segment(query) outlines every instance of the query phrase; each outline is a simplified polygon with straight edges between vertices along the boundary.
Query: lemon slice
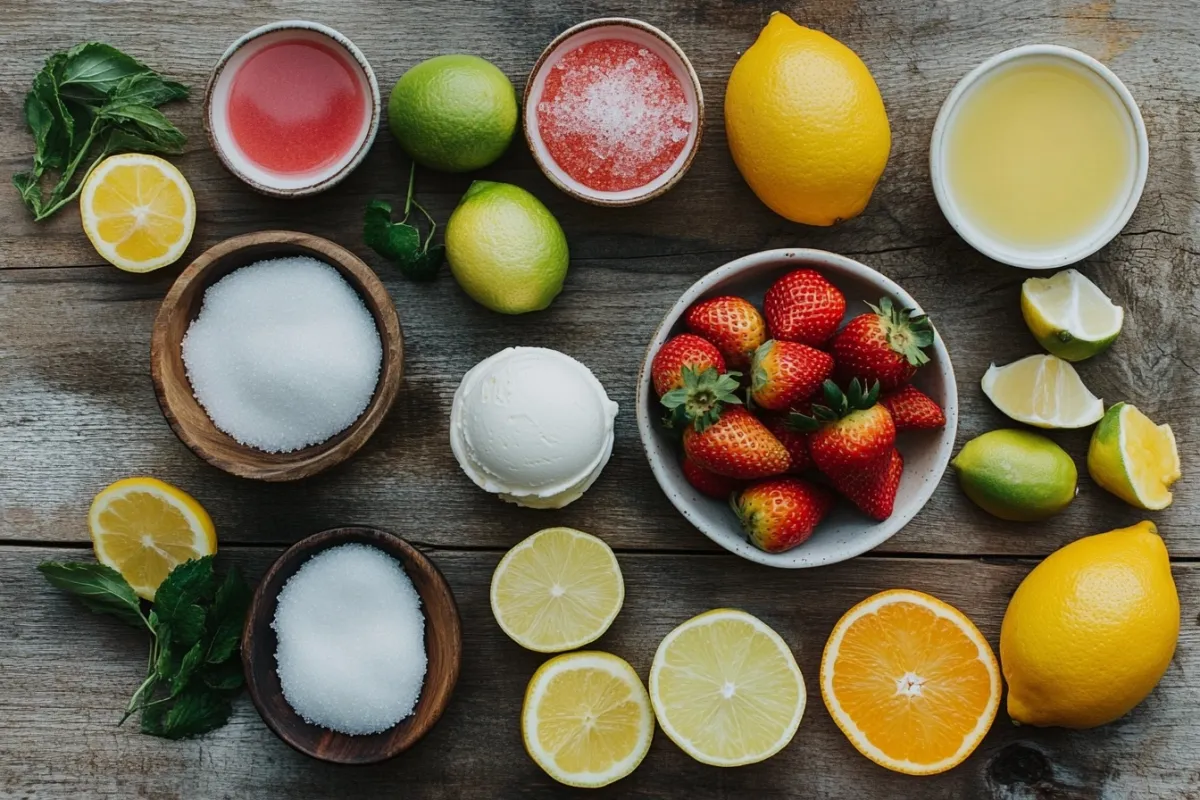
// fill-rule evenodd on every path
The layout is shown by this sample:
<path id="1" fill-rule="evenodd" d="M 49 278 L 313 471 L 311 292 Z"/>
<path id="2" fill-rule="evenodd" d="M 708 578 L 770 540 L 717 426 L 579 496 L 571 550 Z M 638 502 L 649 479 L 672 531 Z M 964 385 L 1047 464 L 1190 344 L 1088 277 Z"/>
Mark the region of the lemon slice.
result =
<path id="1" fill-rule="evenodd" d="M 654 720 L 646 690 L 633 668 L 619 657 L 604 652 L 586 651 L 557 656 L 544 663 L 530 680 L 523 705 L 521 727 L 526 750 L 534 761 L 555 780 L 571 786 L 593 788 L 607 785 L 628 775 L 640 764 L 650 747 L 654 728 Z"/>
<path id="2" fill-rule="evenodd" d="M 1001 367 L 990 365 L 981 382 L 983 392 L 1003 413 L 1020 422 L 1042 428 L 1080 428 L 1097 422 L 1104 414 L 1103 402 L 1087 389 L 1071 364 L 1053 355 L 1033 355 Z"/>
<path id="3" fill-rule="evenodd" d="M 1108 349 L 1122 330 L 1124 311 L 1116 305 L 1090 280 L 1075 269 L 1067 269 L 1048 278 L 1030 278 L 1023 282 L 1021 300 L 1022 312 L 1027 325 L 1040 344 L 1050 353 L 1072 362 L 1084 360 Z"/>
<path id="4" fill-rule="evenodd" d="M 89 510 L 88 524 L 96 556 L 100 562 L 118 571 L 140 597 L 153 601 L 158 587 L 174 567 L 183 562 L 216 553 L 217 545 L 213 522 L 200 504 L 188 494 L 162 481 L 147 477 L 134 477 L 118 481 L 105 488 L 94 499 Z"/>
<path id="5" fill-rule="evenodd" d="M 774 630 L 750 614 L 734 609 L 715 609 L 693 618 L 674 629 L 660 644 L 652 664 L 649 683 L 650 697 L 660 726 L 679 747 L 701 763 L 729 767 L 759 762 L 777 753 L 791 741 L 802 718 L 806 702 L 805 683 L 790 648 Z"/>
<path id="6" fill-rule="evenodd" d="M 1169 425 L 1157 425 L 1136 407 L 1119 401 L 1109 409 L 1093 433 L 1087 457 L 1088 470 L 1095 482 L 1132 505 L 1145 510 L 1160 510 L 1170 505 L 1173 499 L 1170 488 L 1181 476 L 1180 459 L 1174 435 Z"/>
<path id="7" fill-rule="evenodd" d="M 107 157 L 86 178 L 80 197 L 80 204 L 83 229 L 98 253 L 114 266 L 129 272 L 144 273 L 172 264 L 180 258 L 192 238 L 196 215 L 195 202 L 191 188 L 179 170 L 164 159 L 150 155 L 130 153 Z"/>
<path id="8" fill-rule="evenodd" d="M 607 630 L 622 607 L 624 596 L 623 578 L 615 556 L 610 547 L 596 536 L 560 526 L 539 531 L 516 545 L 502 558 L 493 575 L 490 594 L 492 611 L 499 625 L 509 637 L 525 648 L 540 652 L 560 652 L 577 648 L 596 640 Z"/>

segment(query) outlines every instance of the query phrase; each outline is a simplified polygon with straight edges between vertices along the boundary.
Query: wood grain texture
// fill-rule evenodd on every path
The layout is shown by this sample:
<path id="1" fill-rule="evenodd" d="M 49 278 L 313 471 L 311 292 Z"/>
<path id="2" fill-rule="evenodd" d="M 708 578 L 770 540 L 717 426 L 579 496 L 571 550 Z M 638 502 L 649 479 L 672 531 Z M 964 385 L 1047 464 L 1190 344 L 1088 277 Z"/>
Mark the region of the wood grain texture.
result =
<path id="1" fill-rule="evenodd" d="M 6 587 L 0 610 L 0 674 L 0 719 L 0 796 L 16 798 L 361 798 L 386 797 L 488 799 L 584 796 L 558 787 L 524 753 L 519 731 L 519 712 L 526 683 L 545 656 L 522 650 L 502 633 L 490 615 L 487 586 L 500 553 L 431 552 L 459 599 L 464 647 L 463 672 L 444 719 L 415 748 L 382 765 L 350 768 L 322 764 L 294 752 L 269 733 L 245 698 L 228 726 L 202 739 L 176 744 L 113 726 L 144 668 L 144 636 L 114 621 L 90 615 L 44 582 L 34 565 L 44 558 L 82 557 L 59 549 L 7 547 L 0 563 L 0 584 Z M 1184 621 L 1177 657 L 1155 692 L 1128 716 L 1108 726 L 1084 732 L 1013 727 L 1002 708 L 991 733 L 966 763 L 938 777 L 913 778 L 891 773 L 860 756 L 837 729 L 823 706 L 816 680 L 821 651 L 834 622 L 853 604 L 883 587 L 905 586 L 928 591 L 965 611 L 995 647 L 1006 599 L 1030 567 L 1030 562 L 865 558 L 804 574 L 758 567 L 728 555 L 661 556 L 621 555 L 627 590 L 625 606 L 610 630 L 594 645 L 628 659 L 644 680 L 658 642 L 673 626 L 710 607 L 741 606 L 773 626 L 791 646 L 808 681 L 808 705 L 796 739 L 777 756 L 759 765 L 723 770 L 694 763 L 658 730 L 649 756 L 631 777 L 588 797 L 795 798 L 929 800 L 1131 800 L 1200 798 L 1200 745 L 1195 710 L 1200 703 L 1200 599 L 1200 568 L 1191 564 L 1175 567 Z M 254 579 L 277 554 L 277 549 L 239 548 L 219 555 L 224 564 L 238 563 Z"/>
<path id="2" fill-rule="evenodd" d="M 172 430 L 195 454 L 213 466 L 239 477 L 274 482 L 292 481 L 312 477 L 349 459 L 372 437 L 394 404 L 403 377 L 404 345 L 399 319 L 389 295 L 373 270 L 346 249 L 324 238 L 292 231 L 260 231 L 227 239 L 201 254 L 185 268 L 168 291 L 157 312 L 152 331 L 150 356 L 151 376 L 159 406 Z M 270 453 L 242 444 L 217 427 L 194 395 L 183 360 L 182 343 L 193 320 L 200 314 L 206 290 L 233 271 L 261 260 L 288 256 L 312 256 L 335 268 L 359 296 L 374 320 L 381 346 L 378 383 L 367 407 L 351 425 L 323 442 L 288 453 Z"/>

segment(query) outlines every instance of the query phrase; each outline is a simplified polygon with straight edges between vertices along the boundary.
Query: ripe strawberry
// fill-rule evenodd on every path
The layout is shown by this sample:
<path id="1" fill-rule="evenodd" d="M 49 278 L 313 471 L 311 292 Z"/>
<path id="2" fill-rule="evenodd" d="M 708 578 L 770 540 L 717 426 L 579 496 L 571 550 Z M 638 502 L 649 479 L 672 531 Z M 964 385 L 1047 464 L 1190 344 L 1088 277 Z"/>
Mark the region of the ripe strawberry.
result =
<path id="1" fill-rule="evenodd" d="M 651 365 L 651 374 L 654 387 L 659 397 L 674 389 L 681 388 L 684 384 L 682 372 L 683 367 L 690 367 L 698 374 L 710 367 L 723 374 L 726 370 L 725 362 L 718 349 L 708 341 L 693 334 L 685 333 L 676 336 L 664 343 L 655 355 Z"/>
<path id="2" fill-rule="evenodd" d="M 766 480 L 752 485 L 735 495 L 731 503 L 750 542 L 766 552 L 781 552 L 791 549 L 807 540 L 832 506 L 833 498 L 828 489 L 792 476 Z"/>
<path id="3" fill-rule="evenodd" d="M 755 351 L 767 339 L 765 322 L 756 308 L 748 301 L 740 297 L 730 296 L 720 296 L 696 303 L 685 313 L 685 323 L 689 330 L 715 344 L 731 367 L 744 368 L 748 366 Z"/>
<path id="4" fill-rule="evenodd" d="M 764 423 L 770 432 L 783 444 L 789 455 L 791 462 L 788 473 L 802 473 L 813 466 L 808 449 L 808 440 L 809 434 L 796 429 L 789 423 L 787 415 L 772 415 L 763 419 Z"/>
<path id="5" fill-rule="evenodd" d="M 728 500 L 734 492 L 740 489 L 744 485 L 741 481 L 714 473 L 700 466 L 685 455 L 682 461 L 682 470 L 685 477 L 690 484 L 703 494 L 717 499 Z"/>
<path id="6" fill-rule="evenodd" d="M 886 460 L 879 468 L 868 470 L 856 470 L 844 473 L 832 479 L 835 487 L 861 510 L 874 519 L 882 521 L 890 517 L 903 470 L 903 457 L 894 447 Z"/>
<path id="7" fill-rule="evenodd" d="M 723 476 L 747 480 L 767 477 L 785 472 L 791 466 L 787 451 L 761 422 L 742 406 L 732 405 L 724 408 L 715 422 L 705 426 L 699 422 L 685 429 L 683 436 L 684 453 L 699 466 Z"/>
<path id="8" fill-rule="evenodd" d="M 889 412 L 877 402 L 879 387 L 877 383 L 864 393 L 861 384 L 855 378 L 845 394 L 831 380 L 824 383 L 826 405 L 813 405 L 811 417 L 793 413 L 789 418 L 792 424 L 811 431 L 808 443 L 810 456 L 818 469 L 828 476 L 834 477 L 850 471 L 867 470 L 878 467 L 894 447 L 896 435 L 895 425 Z"/>
<path id="9" fill-rule="evenodd" d="M 896 388 L 911 379 L 918 367 L 928 362 L 929 358 L 922 348 L 930 346 L 934 339 L 934 332 L 927 315 L 916 315 L 912 309 L 901 309 L 894 306 L 890 298 L 884 297 L 878 307 L 871 305 L 872 312 L 854 317 L 833 340 L 832 349 L 840 378 L 847 380 L 857 378 L 866 385 L 878 380 L 883 390 Z"/>
<path id="10" fill-rule="evenodd" d="M 938 404 L 925 394 L 911 385 L 905 385 L 899 389 L 883 394 L 879 401 L 892 415 L 897 431 L 912 430 L 928 430 L 942 428 L 946 422 L 944 412 Z"/>
<path id="11" fill-rule="evenodd" d="M 832 337 L 841 321 L 846 309 L 846 299 L 842 293 L 815 269 L 805 268 L 790 272 L 772 285 L 764 297 L 764 314 L 770 335 L 775 339 L 797 342 L 813 346 L 820 346 Z"/>
<path id="12" fill-rule="evenodd" d="M 833 359 L 829 354 L 806 345 L 793 342 L 769 340 L 756 350 L 751 370 L 750 400 L 756 405 L 769 410 L 785 410 L 816 392 L 830 376 L 834 367 Z"/>

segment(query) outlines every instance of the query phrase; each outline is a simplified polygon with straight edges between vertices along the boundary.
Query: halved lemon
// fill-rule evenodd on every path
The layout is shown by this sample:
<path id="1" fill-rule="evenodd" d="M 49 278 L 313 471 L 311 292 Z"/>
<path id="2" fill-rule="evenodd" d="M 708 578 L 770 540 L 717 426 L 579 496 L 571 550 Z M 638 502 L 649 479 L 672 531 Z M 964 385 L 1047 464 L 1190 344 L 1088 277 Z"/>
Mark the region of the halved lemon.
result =
<path id="1" fill-rule="evenodd" d="M 804 679 L 791 651 L 779 634 L 754 616 L 736 609 L 715 609 L 686 621 L 666 636 L 656 652 L 650 672 L 649 691 L 659 725 L 680 748 L 701 763 L 727 767 L 756 763 L 776 754 L 791 741 L 799 725 L 807 702 Z"/>
<path id="2" fill-rule="evenodd" d="M 144 273 L 172 264 L 180 258 L 192 238 L 196 216 L 195 200 L 190 186 L 178 169 L 164 159 L 151 155 L 128 153 L 106 157 L 87 177 L 79 197 L 83 229 L 99 254 L 114 266 L 129 272 Z"/>
<path id="3" fill-rule="evenodd" d="M 1046 429 L 1079 428 L 1096 423 L 1104 414 L 1103 402 L 1088 390 L 1071 364 L 1053 355 L 1032 355 L 1001 367 L 990 365 L 981 382 L 983 392 L 1003 413 L 1020 422 Z"/>
<path id="4" fill-rule="evenodd" d="M 623 578 L 615 556 L 610 547 L 597 537 L 574 529 L 559 527 L 539 531 L 516 545 L 502 558 L 493 575 L 490 594 L 492 612 L 503 631 L 521 646 L 539 652 L 559 652 L 575 649 L 596 640 L 608 629 L 623 605 L 624 595 Z"/>
<path id="5" fill-rule="evenodd" d="M 216 553 L 217 543 L 213 523 L 206 511 L 194 498 L 177 488 L 157 479 L 146 477 L 134 477 L 118 481 L 108 486 L 95 497 L 89 510 L 88 524 L 96 556 L 100 562 L 118 571 L 140 597 L 153 601 L 158 587 L 174 567 L 183 562 Z"/>
<path id="6" fill-rule="evenodd" d="M 1173 499 L 1170 487 L 1181 477 L 1181 465 L 1175 437 L 1169 424 L 1157 425 L 1133 405 L 1118 402 L 1108 410 L 1093 433 L 1087 458 L 1089 472 L 1096 483 L 1132 505 L 1147 510 L 1160 510 L 1170 505 Z"/>
<path id="7" fill-rule="evenodd" d="M 1076 269 L 1067 269 L 1048 278 L 1029 278 L 1022 284 L 1021 307 L 1027 326 L 1041 345 L 1049 352 L 1068 361 L 1080 361 L 1104 351 L 1116 340 L 1122 328 L 1123 309 L 1115 304 L 1090 280 Z"/>
<path id="8" fill-rule="evenodd" d="M 621 658 L 604 652 L 584 651 L 554 657 L 541 666 L 530 680 L 524 700 L 521 724 L 525 747 L 532 759 L 555 780 L 571 786 L 591 788 L 605 786 L 630 774 L 642 761 L 650 747 L 654 728 L 654 720 L 646 690 L 633 668 Z"/>
<path id="9" fill-rule="evenodd" d="M 1001 696 L 1000 672 L 992 649 L 973 623 L 954 607 L 919 591 L 897 589 L 876 594 L 850 609 L 836 625 L 826 645 L 820 666 L 822 697 L 836 724 L 862 754 L 890 770 L 917 775 L 938 774 L 962 762 L 984 738 L 996 716 Z"/>

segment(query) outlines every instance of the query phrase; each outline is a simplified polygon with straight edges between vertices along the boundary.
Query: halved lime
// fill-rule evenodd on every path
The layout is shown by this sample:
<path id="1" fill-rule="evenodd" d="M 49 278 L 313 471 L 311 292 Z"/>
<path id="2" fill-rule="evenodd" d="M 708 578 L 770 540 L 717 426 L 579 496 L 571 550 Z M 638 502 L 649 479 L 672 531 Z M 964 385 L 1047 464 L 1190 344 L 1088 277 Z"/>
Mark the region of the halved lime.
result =
<path id="1" fill-rule="evenodd" d="M 1033 355 L 1001 367 L 990 365 L 981 382 L 983 392 L 1003 413 L 1020 422 L 1042 428 L 1081 428 L 1097 422 L 1104 414 L 1103 402 L 1088 390 L 1071 364 L 1053 355 Z"/>
<path id="2" fill-rule="evenodd" d="M 1180 460 L 1174 435 L 1169 425 L 1157 425 L 1133 405 L 1121 402 L 1113 405 L 1107 412 L 1093 433 L 1087 457 L 1088 471 L 1097 484 L 1134 506 L 1148 510 L 1160 510 L 1170 505 L 1173 498 L 1170 488 L 1181 476 Z"/>
<path id="3" fill-rule="evenodd" d="M 1115 304 L 1090 280 L 1075 269 L 1067 269 L 1048 278 L 1029 278 L 1022 285 L 1021 308 L 1027 325 L 1039 343 L 1049 352 L 1063 359 L 1074 362 L 1089 358 L 1108 349 L 1120 333 L 1123 322 L 1123 309 Z"/>

